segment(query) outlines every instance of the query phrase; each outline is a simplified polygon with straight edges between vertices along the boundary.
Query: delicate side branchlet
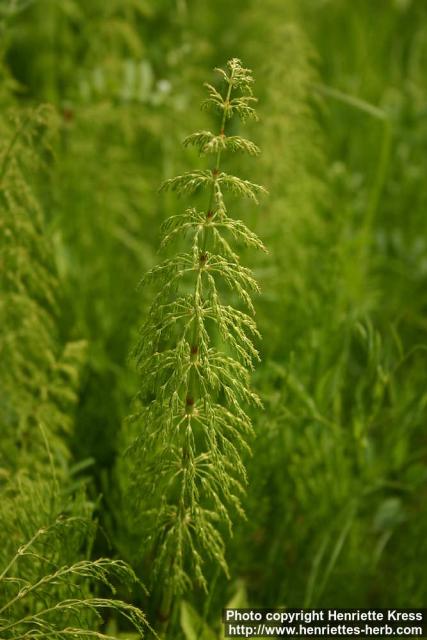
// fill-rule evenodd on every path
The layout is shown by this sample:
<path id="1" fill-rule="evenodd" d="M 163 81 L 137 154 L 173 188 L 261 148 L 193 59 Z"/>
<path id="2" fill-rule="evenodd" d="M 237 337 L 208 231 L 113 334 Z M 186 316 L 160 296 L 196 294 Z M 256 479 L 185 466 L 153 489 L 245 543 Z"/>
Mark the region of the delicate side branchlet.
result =
<path id="1" fill-rule="evenodd" d="M 260 149 L 251 141 L 236 135 L 226 136 L 226 124 L 235 115 L 243 121 L 255 117 L 251 72 L 241 66 L 240 61 L 234 59 L 228 62 L 226 71 L 218 70 L 224 85 L 223 92 L 207 84 L 209 96 L 202 106 L 218 112 L 222 115 L 219 132 L 199 131 L 187 137 L 183 144 L 195 146 L 201 154 L 214 156 L 214 166 L 208 169 L 192 171 L 166 181 L 162 188 L 188 196 L 200 190 L 207 192 L 206 210 L 188 208 L 183 214 L 172 216 L 163 225 L 162 249 L 185 240 L 189 248 L 168 257 L 143 278 L 143 285 L 151 281 L 157 291 L 135 351 L 136 364 L 141 374 L 140 409 L 137 417 L 142 428 L 132 450 L 136 462 L 136 486 L 139 490 L 141 512 L 147 527 L 151 523 L 156 563 L 169 594 L 164 606 L 170 606 L 170 598 L 192 586 L 192 574 L 199 585 L 206 587 L 203 565 L 206 556 L 215 559 L 227 573 L 221 529 L 223 524 L 231 528 L 230 506 L 241 513 L 240 498 L 246 478 L 241 454 L 248 449 L 247 439 L 253 428 L 245 407 L 261 403 L 250 387 L 250 373 L 258 356 L 254 340 L 260 338 L 253 317 L 252 293 L 258 293 L 258 285 L 250 269 L 239 264 L 238 245 L 265 250 L 262 241 L 241 221 L 229 216 L 224 196 L 226 192 L 257 202 L 263 187 L 220 170 L 222 153 L 239 151 L 256 157 Z M 237 303 L 241 301 L 244 310 L 239 310 L 224 300 L 228 296 Z"/>
<path id="2" fill-rule="evenodd" d="M 4 640 L 20 640 L 24 638 L 51 638 L 55 640 L 96 638 L 100 640 L 112 640 L 112 635 L 100 629 L 108 614 L 113 613 L 122 618 L 142 638 L 148 626 L 145 616 L 138 608 L 115 597 L 102 597 L 92 594 L 93 584 L 101 585 L 114 595 L 118 586 L 130 586 L 139 585 L 139 581 L 130 566 L 120 560 L 111 560 L 104 558 L 93 560 L 86 559 L 67 562 L 67 554 L 74 554 L 81 544 L 90 539 L 92 523 L 87 518 L 70 515 L 63 515 L 28 534 L 28 538 L 20 540 L 19 526 L 13 529 L 16 539 L 21 543 L 6 559 L 3 551 L 0 555 L 0 637 Z M 23 511 L 27 515 L 21 496 L 10 496 L 4 489 L 1 493 L 1 516 L 11 509 Z M 36 497 L 42 485 L 26 482 L 26 487 Z M 48 494 L 51 500 L 55 500 L 49 486 Z M 31 530 L 31 526 L 24 520 L 24 526 Z M 6 546 L 13 547 L 13 542 Z"/>

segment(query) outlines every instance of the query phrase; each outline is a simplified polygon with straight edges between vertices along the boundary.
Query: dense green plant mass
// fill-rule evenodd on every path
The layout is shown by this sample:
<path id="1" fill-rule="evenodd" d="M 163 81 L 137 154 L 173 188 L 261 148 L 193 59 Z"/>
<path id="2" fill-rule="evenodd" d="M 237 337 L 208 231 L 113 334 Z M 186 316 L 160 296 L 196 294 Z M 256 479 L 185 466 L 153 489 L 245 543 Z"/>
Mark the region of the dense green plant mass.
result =
<path id="1" fill-rule="evenodd" d="M 52 247 L 43 234 L 43 214 L 31 183 L 35 167 L 40 164 L 42 153 L 49 149 L 48 135 L 53 126 L 51 109 L 41 106 L 34 109 L 9 109 L 0 120 L 2 136 L 0 151 L 0 175 L 2 266 L 0 277 L 0 327 L 1 342 L 0 379 L 0 419 L 2 423 L 3 448 L 0 452 L 0 465 L 13 468 L 22 463 L 33 465 L 45 449 L 43 431 L 49 436 L 50 444 L 63 459 L 68 457 L 64 436 L 72 423 L 72 410 L 76 400 L 75 391 L 84 344 L 76 342 L 61 345 L 58 340 L 58 302 L 56 273 Z"/>
<path id="2" fill-rule="evenodd" d="M 0 638 L 109 638 L 128 640 L 157 633 L 173 640 L 222 638 L 220 611 L 225 606 L 424 606 L 427 598 L 426 425 L 427 131 L 426 121 L 427 5 L 421 0 L 343 2 L 339 0 L 211 0 L 1 0 L 0 9 L 0 613 Z M 200 84 L 223 59 L 231 64 L 208 79 L 207 98 L 200 110 Z M 255 76 L 259 123 L 255 118 L 251 76 L 232 56 L 242 58 Z M 136 292 L 139 274 L 149 272 Z M 265 199 L 258 184 L 269 186 Z"/>
<path id="3" fill-rule="evenodd" d="M 92 560 L 81 555 L 89 552 L 93 535 L 93 524 L 90 519 L 90 508 L 84 504 L 84 497 L 81 493 L 72 500 L 60 496 L 56 482 L 30 482 L 25 476 L 16 478 L 1 490 L 1 503 L 0 512 L 4 529 L 2 533 L 5 542 L 0 553 L 0 633 L 3 640 L 12 640 L 24 638 L 52 638 L 64 640 L 68 638 L 112 638 L 110 634 L 95 630 L 102 621 L 104 612 L 108 610 L 124 617 L 141 637 L 146 627 L 146 620 L 140 609 L 117 598 L 105 598 L 93 593 L 90 586 L 95 582 L 101 583 L 114 592 L 117 584 L 131 584 L 138 581 L 131 568 L 122 561 L 103 558 Z"/>
<path id="4" fill-rule="evenodd" d="M 109 638 L 113 636 L 99 630 L 106 613 L 121 615 L 141 636 L 147 625 L 140 609 L 119 599 L 99 596 L 93 588 L 97 582 L 114 591 L 116 585 L 138 583 L 137 578 L 130 566 L 119 560 L 88 558 L 96 529 L 92 509 L 84 495 L 83 485 L 79 480 L 73 485 L 70 463 L 70 445 L 80 368 L 85 346 L 83 342 L 61 342 L 59 305 L 61 300 L 52 244 L 45 234 L 45 219 L 34 189 L 35 176 L 44 155 L 50 153 L 49 135 L 54 127 L 54 113 L 45 106 L 23 109 L 17 107 L 8 93 L 14 86 L 3 87 L 3 100 L 8 109 L 0 120 L 2 139 L 0 150 L 1 241 L 0 314 L 1 323 L 0 406 L 1 442 L 0 459 L 0 635 L 5 640 L 28 638 Z"/>
<path id="5" fill-rule="evenodd" d="M 256 202 L 258 194 L 265 190 L 260 186 L 227 173 L 221 167 L 224 152 L 241 152 L 256 156 L 260 151 L 254 143 L 238 135 L 227 135 L 229 124 L 234 115 L 244 121 L 256 118 L 252 88 L 252 75 L 236 58 L 228 62 L 226 71 L 217 69 L 223 84 L 222 91 L 207 83 L 208 97 L 202 107 L 219 112 L 220 126 L 218 132 L 200 131 L 190 135 L 184 140 L 184 146 L 193 145 L 203 155 L 214 158 L 213 167 L 192 171 L 166 181 L 162 188 L 186 195 L 200 191 L 206 194 L 205 209 L 191 208 L 184 213 L 172 216 L 163 225 L 162 247 L 185 240 L 189 247 L 153 268 L 142 282 L 153 282 L 157 292 L 141 332 L 135 355 L 141 379 L 139 422 L 142 426 L 133 450 L 137 466 L 134 487 L 138 494 L 139 515 L 155 545 L 155 566 L 160 570 L 159 577 L 172 594 L 182 593 L 195 582 L 208 588 L 202 567 L 206 556 L 214 558 L 227 572 L 222 535 L 219 525 L 224 522 L 231 529 L 230 505 L 241 512 L 240 496 L 246 477 L 241 457 L 252 429 L 245 405 L 261 406 L 257 396 L 249 387 L 249 373 L 258 355 L 253 339 L 259 336 L 252 315 L 251 293 L 259 290 L 250 269 L 241 265 L 234 242 L 264 250 L 262 242 L 242 221 L 234 219 L 229 213 L 224 195 L 227 191 Z M 241 301 L 247 310 L 241 310 L 227 303 L 225 287 Z"/>

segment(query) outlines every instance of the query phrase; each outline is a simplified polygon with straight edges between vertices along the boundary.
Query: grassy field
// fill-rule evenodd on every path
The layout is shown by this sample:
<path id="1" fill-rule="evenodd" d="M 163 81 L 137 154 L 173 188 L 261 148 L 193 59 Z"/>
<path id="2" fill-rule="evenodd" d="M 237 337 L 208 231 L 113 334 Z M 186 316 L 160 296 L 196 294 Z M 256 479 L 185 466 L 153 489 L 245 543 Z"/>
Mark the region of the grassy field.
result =
<path id="1" fill-rule="evenodd" d="M 427 315 L 427 4 L 422 0 L 208 0 L 0 0 L 0 633 L 1 639 L 56 638 L 119 638 L 158 637 L 181 640 L 222 639 L 221 609 L 228 605 L 245 607 L 424 607 L 427 601 Z"/>

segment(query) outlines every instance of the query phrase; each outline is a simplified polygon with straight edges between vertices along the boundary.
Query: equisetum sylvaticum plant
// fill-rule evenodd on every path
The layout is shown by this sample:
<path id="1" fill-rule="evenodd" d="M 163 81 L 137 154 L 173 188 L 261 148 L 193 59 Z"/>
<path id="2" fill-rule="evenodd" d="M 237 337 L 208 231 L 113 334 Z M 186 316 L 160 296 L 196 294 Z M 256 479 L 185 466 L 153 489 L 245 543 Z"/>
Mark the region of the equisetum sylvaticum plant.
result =
<path id="1" fill-rule="evenodd" d="M 231 526 L 231 511 L 241 512 L 240 497 L 246 480 L 241 454 L 248 449 L 247 440 L 252 428 L 246 408 L 250 405 L 261 406 L 258 397 L 250 388 L 250 373 L 258 356 L 253 340 L 259 336 L 253 317 L 254 310 L 251 295 L 259 289 L 251 271 L 240 264 L 237 246 L 244 245 L 264 250 L 261 240 L 241 221 L 230 216 L 224 196 L 226 192 L 257 202 L 258 195 L 265 192 L 263 187 L 224 172 L 220 166 L 226 152 L 242 152 L 255 157 L 260 151 L 253 142 L 237 135 L 227 135 L 227 125 L 234 116 L 241 120 L 256 119 L 252 90 L 253 78 L 250 70 L 243 68 L 238 58 L 227 62 L 226 70 L 218 69 L 223 91 L 207 83 L 208 96 L 202 107 L 220 114 L 218 132 L 200 131 L 186 137 L 184 146 L 192 145 L 214 160 L 208 169 L 192 171 L 166 181 L 162 188 L 184 196 L 206 191 L 204 208 L 189 208 L 183 213 L 170 217 L 163 226 L 162 249 L 173 243 L 179 247 L 172 257 L 167 258 L 143 279 L 143 283 L 152 282 L 157 291 L 136 347 L 136 358 L 141 377 L 141 410 L 139 417 L 143 426 L 133 448 L 137 458 L 137 480 L 145 523 L 151 522 L 156 574 L 161 581 L 163 592 L 162 615 L 170 615 L 175 597 L 195 584 L 206 589 L 204 559 L 214 560 L 227 572 L 224 554 L 223 529 Z"/>

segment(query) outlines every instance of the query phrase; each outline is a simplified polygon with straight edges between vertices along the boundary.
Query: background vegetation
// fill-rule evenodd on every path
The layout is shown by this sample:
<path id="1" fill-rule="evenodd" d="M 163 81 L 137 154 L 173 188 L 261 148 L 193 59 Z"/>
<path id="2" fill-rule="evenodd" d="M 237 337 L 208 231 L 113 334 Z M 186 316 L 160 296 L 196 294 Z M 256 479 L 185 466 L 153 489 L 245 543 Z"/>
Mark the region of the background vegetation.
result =
<path id="1" fill-rule="evenodd" d="M 152 291 L 135 288 L 144 272 L 157 264 L 161 223 L 192 203 L 157 189 L 164 180 L 207 162 L 180 143 L 192 131 L 217 127 L 214 115 L 200 111 L 203 81 L 216 82 L 211 70 L 235 55 L 253 70 L 260 122 L 245 128 L 263 152 L 258 160 L 236 156 L 227 161 L 232 174 L 246 175 L 270 191 L 259 207 L 236 199 L 232 211 L 260 236 L 270 253 L 243 252 L 262 288 L 255 300 L 262 361 L 251 379 L 264 407 L 250 410 L 254 431 L 251 457 L 244 453 L 248 479 L 243 518 L 233 515 L 233 537 L 224 532 L 229 578 L 206 557 L 207 593 L 196 585 L 177 602 L 167 630 L 171 638 L 221 638 L 220 610 L 227 604 L 259 606 L 423 607 L 427 600 L 427 440 L 426 436 L 427 304 L 427 6 L 424 0 L 244 0 L 205 2 L 188 0 L 0 0 L 0 629 L 4 638 L 67 637 L 65 627 L 120 638 L 137 637 L 147 622 L 162 631 L 159 614 L 166 575 L 153 577 L 154 555 L 146 545 L 145 520 L 135 520 L 127 449 L 132 428 L 128 420 L 140 383 L 130 356 L 152 301 Z"/>

